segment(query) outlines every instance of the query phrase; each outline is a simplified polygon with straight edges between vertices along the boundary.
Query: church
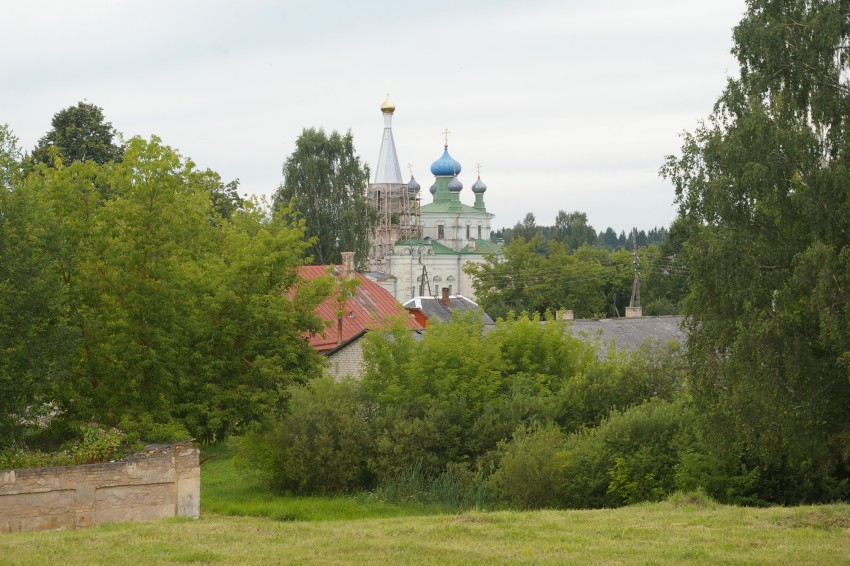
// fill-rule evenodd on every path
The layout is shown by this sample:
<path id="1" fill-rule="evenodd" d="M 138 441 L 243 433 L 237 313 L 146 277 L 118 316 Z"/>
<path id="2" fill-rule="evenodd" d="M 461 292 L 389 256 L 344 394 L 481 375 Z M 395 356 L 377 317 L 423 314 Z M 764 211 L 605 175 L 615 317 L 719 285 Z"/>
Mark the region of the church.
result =
<path id="1" fill-rule="evenodd" d="M 432 201 L 423 205 L 421 185 L 412 177 L 406 184 L 402 179 L 392 131 L 392 118 L 396 107 L 387 99 L 381 106 L 384 123 L 383 137 L 374 177 L 368 188 L 368 199 L 379 211 L 379 224 L 371 235 L 367 275 L 387 290 L 401 303 L 417 296 L 440 296 L 444 288 L 451 295 L 461 295 L 474 300 L 472 278 L 462 269 L 468 262 L 483 263 L 487 255 L 501 255 L 501 246 L 490 241 L 493 214 L 487 211 L 484 198 L 487 187 L 479 176 L 470 188 L 475 201 L 470 205 L 462 202 L 463 184 L 459 177 L 463 167 L 449 154 L 447 138 L 442 154 L 429 168 L 435 179 L 429 190 Z"/>

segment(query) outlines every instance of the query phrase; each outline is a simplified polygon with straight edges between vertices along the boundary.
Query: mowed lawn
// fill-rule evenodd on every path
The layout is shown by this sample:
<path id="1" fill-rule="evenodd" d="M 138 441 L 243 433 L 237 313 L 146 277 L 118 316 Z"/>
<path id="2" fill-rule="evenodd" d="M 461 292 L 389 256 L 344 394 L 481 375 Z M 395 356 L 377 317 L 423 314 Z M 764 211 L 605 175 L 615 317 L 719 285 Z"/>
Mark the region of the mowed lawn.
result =
<path id="1" fill-rule="evenodd" d="M 709 563 L 728 564 L 850 564 L 850 506 L 752 509 L 725 507 L 707 508 L 680 503 L 668 502 L 612 510 L 469 513 L 372 519 L 309 521 L 281 521 L 265 518 L 223 516 L 205 512 L 200 520 L 176 519 L 134 524 L 112 525 L 78 531 L 0 535 L 0 562 L 7 564 L 151 564 L 182 563 L 263 564 L 488 564 L 500 563 L 603 564 Z"/>
<path id="2" fill-rule="evenodd" d="M 219 563 L 224 564 L 479 564 L 512 563 L 555 564 L 680 564 L 684 563 L 747 564 L 850 564 L 850 505 L 760 509 L 719 506 L 701 497 L 678 495 L 665 502 L 610 510 L 517 512 L 509 511 L 451 513 L 437 507 L 389 505 L 367 495 L 343 498 L 289 498 L 274 496 L 233 467 L 231 456 L 226 450 L 202 466 L 202 516 L 199 520 L 181 519 L 112 525 L 77 531 L 0 535 L 0 564 L 135 564 Z"/>

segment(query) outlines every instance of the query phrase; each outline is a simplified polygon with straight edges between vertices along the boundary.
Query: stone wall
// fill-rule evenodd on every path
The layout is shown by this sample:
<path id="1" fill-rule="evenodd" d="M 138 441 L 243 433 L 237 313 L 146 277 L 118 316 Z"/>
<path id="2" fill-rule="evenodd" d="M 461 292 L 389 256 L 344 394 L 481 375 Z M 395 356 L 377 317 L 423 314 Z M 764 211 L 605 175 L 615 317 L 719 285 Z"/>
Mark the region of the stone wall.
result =
<path id="1" fill-rule="evenodd" d="M 191 442 L 148 447 L 145 451 L 115 462 L 76 466 L 8 470 L 0 470 L 0 533 L 84 528 L 105 523 L 146 520 L 177 516 L 200 517 L 200 480 L 199 451 Z"/>

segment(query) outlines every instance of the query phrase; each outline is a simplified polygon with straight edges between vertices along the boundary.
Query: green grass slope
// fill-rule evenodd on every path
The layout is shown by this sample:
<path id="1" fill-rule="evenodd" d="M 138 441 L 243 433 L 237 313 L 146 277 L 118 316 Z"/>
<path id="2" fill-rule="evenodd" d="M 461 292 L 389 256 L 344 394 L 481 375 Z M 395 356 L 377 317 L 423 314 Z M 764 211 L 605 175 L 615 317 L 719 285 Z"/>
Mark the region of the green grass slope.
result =
<path id="1" fill-rule="evenodd" d="M 224 448 L 220 454 L 202 465 L 202 515 L 200 520 L 182 519 L 112 525 L 78 531 L 0 535 L 0 564 L 202 564 L 489 564 L 500 563 L 565 564 L 850 564 L 850 504 L 789 508 L 743 508 L 718 505 L 700 495 L 675 495 L 665 502 L 609 510 L 514 512 L 509 511 L 449 513 L 442 509 L 384 504 L 367 495 L 335 498 L 287 498 L 269 494 L 260 484 L 233 468 L 231 454 Z"/>
<path id="2" fill-rule="evenodd" d="M 760 564 L 850 564 L 850 505 L 762 509 L 696 505 L 686 502 L 671 501 L 612 510 L 469 513 L 447 515 L 328 521 L 277 521 L 269 518 L 235 517 L 204 513 L 200 520 L 176 519 L 143 523 L 113 525 L 78 531 L 8 535 L 0 536 L 0 562 L 7 564 L 152 564 L 201 563 L 244 564 L 491 564 L 495 563 L 580 564 L 735 563 Z"/>

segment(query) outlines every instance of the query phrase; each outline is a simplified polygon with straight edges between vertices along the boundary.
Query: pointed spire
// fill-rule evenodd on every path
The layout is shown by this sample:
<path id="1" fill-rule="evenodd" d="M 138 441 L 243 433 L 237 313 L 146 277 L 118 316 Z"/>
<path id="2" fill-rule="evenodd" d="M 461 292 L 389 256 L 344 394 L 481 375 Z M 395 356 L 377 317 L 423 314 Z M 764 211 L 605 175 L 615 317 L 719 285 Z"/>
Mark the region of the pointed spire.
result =
<path id="1" fill-rule="evenodd" d="M 389 94 L 381 107 L 384 119 L 384 126 L 383 137 L 379 156 L 375 170 L 374 183 L 379 184 L 403 184 L 397 155 L 392 132 L 392 118 L 396 107 L 389 101 Z"/>

